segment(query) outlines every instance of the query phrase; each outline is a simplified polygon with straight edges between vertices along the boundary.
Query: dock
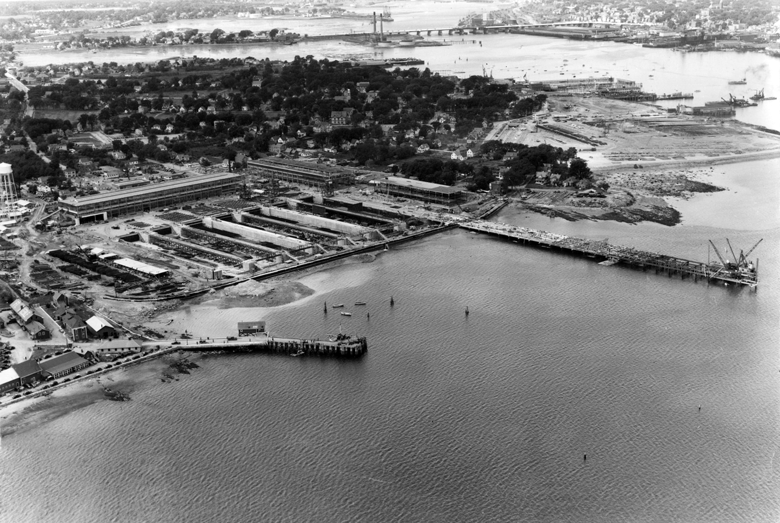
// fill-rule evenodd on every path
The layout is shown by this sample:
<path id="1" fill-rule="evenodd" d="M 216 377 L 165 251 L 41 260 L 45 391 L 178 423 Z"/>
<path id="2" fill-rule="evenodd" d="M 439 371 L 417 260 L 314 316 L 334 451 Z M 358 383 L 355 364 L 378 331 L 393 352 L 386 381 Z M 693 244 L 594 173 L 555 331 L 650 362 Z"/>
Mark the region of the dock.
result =
<path id="1" fill-rule="evenodd" d="M 326 340 L 310 339 L 280 338 L 271 336 L 237 337 L 214 339 L 177 339 L 170 342 L 171 347 L 177 350 L 204 352 L 225 352 L 266 353 L 283 354 L 293 356 L 311 356 L 357 358 L 362 356 L 369 350 L 366 337 L 355 337 L 343 334 L 339 334 Z"/>
<path id="2" fill-rule="evenodd" d="M 521 227 L 517 227 L 499 223 L 475 220 L 461 223 L 459 227 L 473 232 L 487 234 L 512 241 L 519 244 L 558 251 L 590 258 L 604 266 L 622 265 L 644 271 L 654 270 L 656 274 L 679 275 L 681 279 L 690 278 L 695 282 L 701 279 L 707 282 L 746 286 L 756 291 L 758 283 L 758 265 L 747 264 L 734 266 L 718 263 L 701 262 L 609 244 L 605 241 L 589 240 Z"/>

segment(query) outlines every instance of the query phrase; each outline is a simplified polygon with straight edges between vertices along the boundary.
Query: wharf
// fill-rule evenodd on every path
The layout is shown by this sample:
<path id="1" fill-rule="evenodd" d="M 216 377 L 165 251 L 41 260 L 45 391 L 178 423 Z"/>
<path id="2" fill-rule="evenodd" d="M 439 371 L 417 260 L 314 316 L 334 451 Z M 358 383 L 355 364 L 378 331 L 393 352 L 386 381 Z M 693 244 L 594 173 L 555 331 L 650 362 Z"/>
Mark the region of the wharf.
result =
<path id="1" fill-rule="evenodd" d="M 204 352 L 258 352 L 284 354 L 296 356 L 360 357 L 367 352 L 368 345 L 365 337 L 355 337 L 339 334 L 326 340 L 308 339 L 281 338 L 270 336 L 228 338 L 218 339 L 189 339 L 175 340 L 170 344 L 178 350 Z"/>
<path id="2" fill-rule="evenodd" d="M 483 233 L 546 249 L 554 249 L 591 258 L 606 266 L 619 264 L 643 270 L 655 270 L 656 274 L 667 273 L 669 277 L 678 273 L 682 279 L 689 277 L 696 282 L 700 279 L 726 284 L 745 285 L 757 290 L 758 280 L 758 269 L 728 269 L 721 264 L 699 262 L 610 244 L 605 241 L 595 241 L 498 223 L 478 221 L 460 223 L 461 228 L 475 232 Z"/>

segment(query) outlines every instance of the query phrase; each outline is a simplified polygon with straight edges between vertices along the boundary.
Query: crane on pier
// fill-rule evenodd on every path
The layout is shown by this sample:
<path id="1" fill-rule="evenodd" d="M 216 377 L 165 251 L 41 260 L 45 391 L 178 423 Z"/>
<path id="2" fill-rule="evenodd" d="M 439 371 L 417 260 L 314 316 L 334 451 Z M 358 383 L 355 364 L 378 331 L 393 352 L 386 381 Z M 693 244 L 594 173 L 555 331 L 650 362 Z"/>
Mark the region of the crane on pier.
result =
<path id="1" fill-rule="evenodd" d="M 764 239 L 760 239 L 753 245 L 754 246 L 749 249 L 747 253 L 742 254 L 744 252 L 740 251 L 739 263 L 740 265 L 744 265 L 748 266 L 752 263 L 748 261 L 748 257 L 763 240 Z"/>
<path id="2" fill-rule="evenodd" d="M 755 244 L 745 253 L 740 250 L 740 255 L 737 257 L 728 239 L 726 239 L 728 248 L 732 255 L 734 261 L 732 262 L 724 258 L 713 242 L 710 239 L 709 242 L 721 263 L 722 267 L 717 269 L 715 275 L 723 271 L 727 273 L 729 277 L 737 279 L 742 281 L 757 282 L 758 259 L 754 267 L 753 262 L 748 260 L 748 257 L 764 239 L 761 239 Z"/>

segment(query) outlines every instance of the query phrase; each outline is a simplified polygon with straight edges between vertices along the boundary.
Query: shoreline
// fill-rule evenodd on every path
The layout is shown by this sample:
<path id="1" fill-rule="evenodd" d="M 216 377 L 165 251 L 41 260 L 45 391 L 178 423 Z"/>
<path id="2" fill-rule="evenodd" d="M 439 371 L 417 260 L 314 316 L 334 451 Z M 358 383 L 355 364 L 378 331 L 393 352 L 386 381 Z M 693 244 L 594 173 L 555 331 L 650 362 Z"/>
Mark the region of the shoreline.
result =
<path id="1" fill-rule="evenodd" d="M 40 394 L 17 400 L 9 404 L 0 405 L 0 438 L 20 434 L 84 408 L 103 401 L 131 402 L 134 391 L 147 387 L 158 379 L 166 383 L 179 380 L 178 375 L 190 373 L 187 369 L 196 367 L 204 359 L 201 353 L 188 353 L 184 356 L 174 356 L 175 350 L 165 350 L 148 356 L 143 361 L 131 361 L 121 366 L 106 370 L 101 373 L 80 378 L 78 382 L 59 385 L 57 389 L 44 395 Z M 131 367 L 135 367 L 132 371 L 128 372 Z"/>
<path id="2" fill-rule="evenodd" d="M 593 167 L 594 174 L 598 176 L 602 174 L 610 174 L 617 171 L 633 169 L 633 165 L 640 164 L 645 172 L 647 171 L 661 169 L 682 169 L 688 167 L 699 167 L 717 165 L 723 165 L 780 158 L 780 149 L 771 150 L 748 153 L 737 155 L 696 158 L 682 160 L 674 160 L 632 161 L 620 164 Z"/>

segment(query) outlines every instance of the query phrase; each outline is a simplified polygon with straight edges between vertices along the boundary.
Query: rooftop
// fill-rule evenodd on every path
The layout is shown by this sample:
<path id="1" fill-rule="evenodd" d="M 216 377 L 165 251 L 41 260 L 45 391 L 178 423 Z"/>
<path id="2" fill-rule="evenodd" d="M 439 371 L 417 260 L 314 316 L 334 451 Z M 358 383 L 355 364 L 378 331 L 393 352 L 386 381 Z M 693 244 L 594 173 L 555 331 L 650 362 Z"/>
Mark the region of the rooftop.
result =
<path id="1" fill-rule="evenodd" d="M 25 378 L 32 375 L 39 373 L 41 369 L 37 361 L 33 360 L 28 360 L 21 363 L 15 364 L 11 366 L 20 378 Z"/>
<path id="2" fill-rule="evenodd" d="M 91 195 L 77 198 L 69 197 L 62 202 L 71 205 L 89 205 L 124 198 L 129 198 L 142 195 L 151 194 L 161 191 L 179 188 L 185 188 L 195 184 L 205 183 L 219 180 L 240 179 L 243 175 L 232 173 L 215 173 L 196 176 L 164 182 L 148 186 L 138 187 L 95 195 Z"/>
<path id="3" fill-rule="evenodd" d="M 85 323 L 96 332 L 105 327 L 113 328 L 112 325 L 102 318 L 95 316 L 91 316 Z"/>
<path id="4" fill-rule="evenodd" d="M 386 178 L 385 182 L 389 184 L 404 187 L 411 188 L 444 194 L 456 194 L 460 193 L 464 190 L 458 187 L 454 187 L 404 178 L 390 176 Z"/>
<path id="5" fill-rule="evenodd" d="M 80 365 L 87 363 L 87 361 L 79 355 L 73 352 L 69 352 L 40 362 L 40 367 L 43 372 L 54 375 L 70 370 Z"/>
<path id="6" fill-rule="evenodd" d="M 0 385 L 19 379 L 19 376 L 14 368 L 10 368 L 0 371 Z"/>
<path id="7" fill-rule="evenodd" d="M 142 262 L 126 258 L 114 260 L 114 264 L 124 267 L 152 276 L 159 276 L 168 273 L 168 270 L 164 269 Z"/>

